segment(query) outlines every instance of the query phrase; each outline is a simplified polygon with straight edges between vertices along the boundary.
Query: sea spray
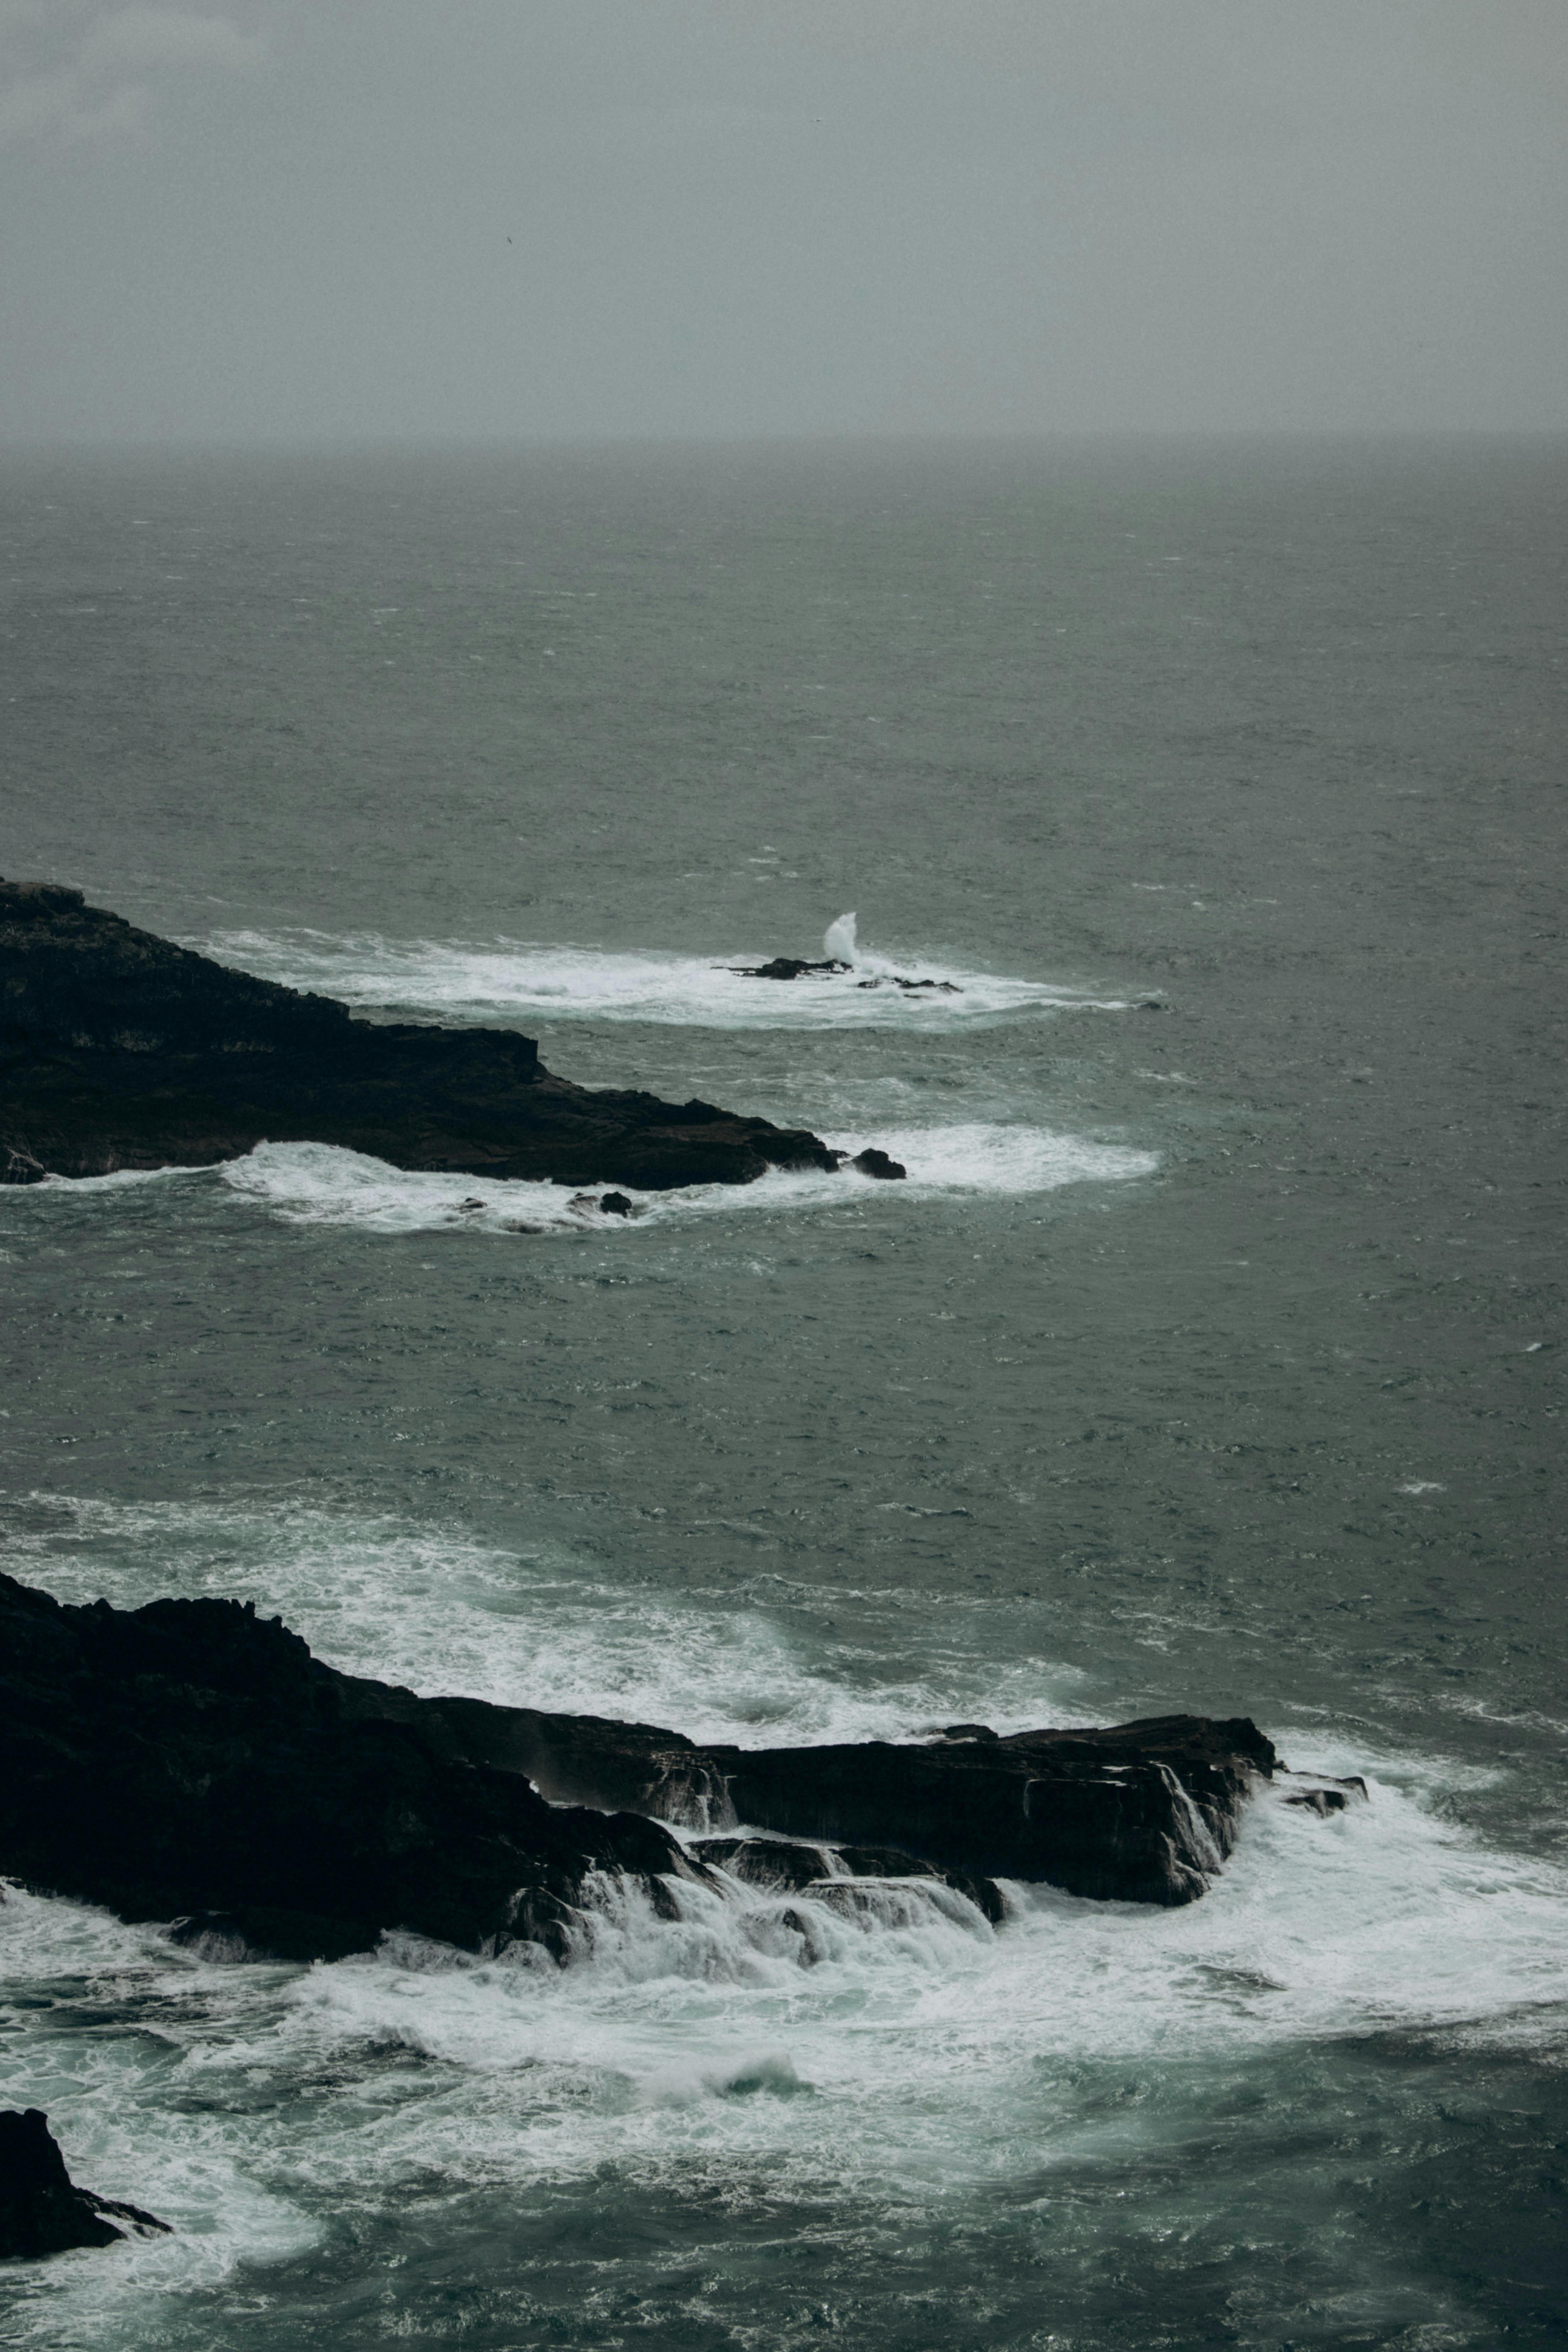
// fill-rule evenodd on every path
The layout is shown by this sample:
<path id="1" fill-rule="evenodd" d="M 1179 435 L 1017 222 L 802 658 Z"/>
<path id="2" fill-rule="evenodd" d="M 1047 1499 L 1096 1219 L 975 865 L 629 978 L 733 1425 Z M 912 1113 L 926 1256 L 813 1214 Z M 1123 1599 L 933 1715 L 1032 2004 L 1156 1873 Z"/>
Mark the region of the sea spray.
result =
<path id="1" fill-rule="evenodd" d="M 839 917 L 828 926 L 824 937 L 824 952 L 826 957 L 854 966 L 858 960 L 857 936 L 857 914 L 852 911 Z"/>
<path id="2" fill-rule="evenodd" d="M 726 944 L 700 956 L 526 940 L 406 938 L 302 929 L 219 931 L 185 941 L 221 961 L 286 985 L 332 995 L 352 1007 L 489 1024 L 644 1024 L 721 1030 L 966 1030 L 995 1022 L 1127 1011 L 1130 999 L 1076 983 L 984 971 L 916 950 L 911 971 L 952 982 L 952 992 L 859 987 L 857 977 L 904 969 L 858 946 L 853 913 L 831 926 L 824 941 L 829 957 L 855 968 L 760 985 L 743 973 L 767 957 Z M 847 924 L 847 952 L 835 943 Z"/>

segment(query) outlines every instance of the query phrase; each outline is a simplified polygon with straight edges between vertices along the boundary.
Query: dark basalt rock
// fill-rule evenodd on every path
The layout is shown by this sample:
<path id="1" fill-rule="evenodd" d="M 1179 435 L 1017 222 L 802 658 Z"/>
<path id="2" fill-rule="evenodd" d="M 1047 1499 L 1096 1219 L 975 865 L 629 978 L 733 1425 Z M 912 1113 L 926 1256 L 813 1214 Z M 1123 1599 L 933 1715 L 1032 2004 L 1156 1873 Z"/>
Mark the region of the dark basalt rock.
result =
<path id="1" fill-rule="evenodd" d="M 740 976 L 773 981 L 790 981 L 812 974 L 840 974 L 851 971 L 855 967 L 840 959 L 809 960 L 779 956 L 756 967 L 716 966 Z M 957 983 L 929 978 L 915 980 L 895 974 L 881 974 L 854 983 L 861 990 L 874 990 L 889 985 L 907 992 L 963 992 Z"/>
<path id="2" fill-rule="evenodd" d="M 876 990 L 887 984 L 910 992 L 930 992 L 950 993 L 963 992 L 957 983 L 929 978 L 915 980 L 894 974 L 884 974 L 856 983 L 860 990 Z"/>
<path id="3" fill-rule="evenodd" d="M 612 1181 L 644 1190 L 754 1181 L 770 1167 L 833 1169 L 837 1158 L 815 1135 L 731 1114 L 697 1098 L 677 1106 L 640 1091 L 584 1089 L 543 1069 L 533 1041 L 510 1031 L 362 1021 L 339 1003 L 237 972 L 85 904 L 81 893 L 55 885 L 0 883 L 0 1181 L 16 1183 L 173 1166 L 205 1166 L 243 1154 L 263 1141 L 319 1141 L 363 1151 L 399 1168 L 502 1179 L 551 1179 L 579 1187 Z"/>
<path id="4" fill-rule="evenodd" d="M 1100 1730 L 1044 1730 L 999 1738 L 986 1727 L 958 1726 L 928 1740 L 753 1750 L 704 1747 L 660 1727 L 415 1694 L 327 1667 L 284 1625 L 235 1601 L 161 1600 L 134 1612 L 68 1606 L 0 1575 L 0 1873 L 151 1921 L 213 1958 L 337 1958 L 398 1927 L 476 1950 L 531 1939 L 566 1958 L 592 1874 L 620 1874 L 668 1914 L 677 1880 L 706 1880 L 710 1862 L 748 1881 L 791 1893 L 847 1878 L 936 1876 L 1000 1919 L 998 1876 L 1046 1881 L 1081 1895 L 1177 1905 L 1202 1894 L 1231 1848 L 1245 1796 L 1279 1766 L 1272 1746 L 1249 1721 L 1174 1717 Z M 665 1824 L 720 1833 L 686 1847 Z"/>
<path id="5" fill-rule="evenodd" d="M 0 1575 L 0 1871 L 41 1887 L 104 1905 L 130 1920 L 182 1920 L 186 1935 L 214 1934 L 285 1958 L 331 1957 L 373 1946 L 384 1928 L 402 1927 L 475 1950 L 532 1938 L 562 1956 L 588 1873 L 618 1872 L 648 1886 L 657 1875 L 701 1875 L 667 1829 L 647 1815 L 550 1805 L 521 1773 L 465 1754 L 459 1727 L 408 1693 L 339 1675 L 315 1659 L 300 1638 L 235 1601 L 164 1600 L 126 1613 L 102 1603 L 70 1608 Z"/>
<path id="6" fill-rule="evenodd" d="M 707 1864 L 721 1868 L 744 1884 L 770 1893 L 811 1893 L 816 1899 L 832 1901 L 840 1894 L 854 1895 L 862 1882 L 892 1879 L 924 1879 L 947 1885 L 971 1901 L 992 1925 L 1000 1924 L 1007 1910 L 1003 1894 L 992 1879 L 972 1873 L 942 1870 L 894 1848 L 821 1845 L 769 1837 L 706 1837 L 690 1848 Z"/>
<path id="7" fill-rule="evenodd" d="M 367 1948 L 366 1924 L 322 1915 L 258 1905 L 246 1905 L 235 1910 L 202 1910 L 175 1918 L 165 1930 L 171 1941 L 211 1962 L 337 1960 Z"/>
<path id="8" fill-rule="evenodd" d="M 907 1178 L 907 1168 L 879 1148 L 869 1147 L 855 1155 L 850 1164 L 866 1176 L 885 1180 L 902 1180 Z"/>
<path id="9" fill-rule="evenodd" d="M 1352 1800 L 1369 1802 L 1369 1792 L 1364 1780 L 1360 1775 L 1336 1779 L 1331 1776 L 1312 1776 L 1315 1784 L 1307 1789 L 1285 1793 L 1282 1801 L 1288 1805 L 1310 1810 L 1321 1818 L 1347 1810 Z"/>
<path id="10" fill-rule="evenodd" d="M 1103 1729 L 1037 1731 L 998 1738 L 944 1738 L 924 1746 L 881 1743 L 755 1751 L 709 1749 L 739 1820 L 795 1837 L 887 1844 L 940 1869 L 1047 1882 L 1080 1895 L 1173 1905 L 1201 1895 L 1234 1844 L 1243 1802 L 1258 1779 L 1270 1777 L 1279 1762 L 1271 1745 L 1248 1720 L 1173 1717 Z"/>
<path id="11" fill-rule="evenodd" d="M 1248 1720 L 1173 1717 L 1104 1729 L 1045 1730 L 1003 1737 L 987 1726 L 956 1724 L 924 1741 L 747 1750 L 700 1747 L 668 1729 L 447 1698 L 422 1701 L 356 1683 L 367 1704 L 437 1710 L 467 1756 L 528 1774 L 555 1801 L 626 1807 L 693 1829 L 742 1822 L 775 1835 L 704 1839 L 691 1850 L 737 1874 L 822 1874 L 818 1853 L 836 1848 L 840 1867 L 862 1875 L 929 1868 L 1045 1880 L 1080 1894 L 1179 1903 L 1200 1894 L 1232 1846 L 1242 1804 L 1257 1782 L 1282 1769 L 1272 1746 Z M 746 1862 L 738 1873 L 718 1848 Z"/>
<path id="12" fill-rule="evenodd" d="M 842 973 L 853 969 L 848 963 L 837 959 L 814 961 L 780 957 L 756 967 L 720 967 L 741 976 L 785 982 L 814 973 Z"/>
<path id="13" fill-rule="evenodd" d="M 104 2199 L 75 2185 L 70 2179 L 61 2150 L 47 2127 L 47 2115 L 37 2108 L 0 2112 L 0 2259 L 36 2258 L 75 2248 L 104 2246 L 124 2239 L 129 2229 L 139 2235 L 168 2234 L 169 2226 L 134 2205 Z"/>
<path id="14" fill-rule="evenodd" d="M 705 1864 L 721 1868 L 742 1883 L 771 1892 L 801 1892 L 831 1873 L 828 1847 L 765 1837 L 725 1837 L 702 1839 L 693 1848 Z"/>

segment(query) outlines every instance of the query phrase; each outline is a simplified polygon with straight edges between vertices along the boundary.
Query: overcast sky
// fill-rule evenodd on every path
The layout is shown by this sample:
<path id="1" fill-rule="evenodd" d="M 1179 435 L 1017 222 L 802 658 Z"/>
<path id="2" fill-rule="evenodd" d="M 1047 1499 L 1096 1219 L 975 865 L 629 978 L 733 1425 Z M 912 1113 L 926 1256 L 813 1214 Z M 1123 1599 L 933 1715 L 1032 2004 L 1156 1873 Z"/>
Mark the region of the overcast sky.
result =
<path id="1" fill-rule="evenodd" d="M 0 434 L 8 438 L 270 440 L 1231 429 L 1559 428 L 1568 417 L 1568 0 L 232 0 L 219 7 L 0 0 Z"/>

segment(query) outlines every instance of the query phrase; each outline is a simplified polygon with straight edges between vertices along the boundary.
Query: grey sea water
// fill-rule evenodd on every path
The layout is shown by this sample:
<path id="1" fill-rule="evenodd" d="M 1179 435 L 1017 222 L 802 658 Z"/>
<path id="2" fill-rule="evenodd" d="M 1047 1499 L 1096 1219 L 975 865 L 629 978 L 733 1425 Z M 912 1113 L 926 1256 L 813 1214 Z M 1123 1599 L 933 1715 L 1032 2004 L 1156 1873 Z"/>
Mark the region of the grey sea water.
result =
<path id="1" fill-rule="evenodd" d="M 1173 1915 L 1026 1893 L 1005 1927 L 912 1907 L 871 1929 L 823 1919 L 818 1966 L 765 1948 L 721 1906 L 662 1922 L 611 1897 L 574 1968 L 478 1963 L 407 1939 L 335 1968 L 209 1965 L 87 1908 L 10 1889 L 0 1913 L 0 2099 L 47 2107 L 79 2178 L 173 2220 L 172 2240 L 8 2273 L 0 2342 L 67 2347 L 372 2346 L 919 2348 L 1559 2345 L 1568 2336 L 1562 1500 L 1563 636 L 1568 451 L 1481 442 L 13 459 L 0 479 L 5 874 L 47 877 L 242 966 L 403 1016 L 517 1023 L 567 1076 L 711 1099 L 898 1152 L 906 1185 L 805 1177 L 658 1201 L 610 1229 L 531 1188 L 445 1184 L 314 1147 L 270 1146 L 232 1168 L 0 1194 L 7 1340 L 0 1479 L 5 1566 L 69 1599 L 232 1592 L 279 1611 L 334 1663 L 409 1682 L 768 1740 L 1201 1711 L 1253 1713 L 1293 1763 L 1369 1774 L 1373 1803 L 1331 1822 L 1261 1801 L 1215 1891 Z M 865 964 L 851 979 L 770 986 L 715 967 L 818 945 L 852 908 Z M 933 999 L 854 984 L 889 970 L 958 982 Z"/>

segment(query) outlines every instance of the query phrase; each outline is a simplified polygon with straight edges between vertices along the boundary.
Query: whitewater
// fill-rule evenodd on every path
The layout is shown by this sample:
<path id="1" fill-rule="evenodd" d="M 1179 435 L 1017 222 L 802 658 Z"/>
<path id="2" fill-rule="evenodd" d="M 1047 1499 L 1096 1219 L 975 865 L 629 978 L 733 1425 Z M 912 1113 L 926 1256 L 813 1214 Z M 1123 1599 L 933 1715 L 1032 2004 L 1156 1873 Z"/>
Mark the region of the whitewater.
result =
<path id="1" fill-rule="evenodd" d="M 0 2069 L 5 2104 L 46 2107 L 77 2179 L 172 2220 L 173 2238 L 25 2266 L 0 2280 L 0 2342 L 59 2352 L 349 2352 L 395 2342 L 651 2352 L 1196 2352 L 1199 2346 L 1550 2352 L 1568 2323 L 1556 2183 L 1568 2118 L 1559 1226 L 1556 672 L 1564 472 L 1555 454 L 1478 442 L 1466 452 L 1230 449 L 630 455 L 612 483 L 589 456 L 5 462 L 12 770 L 1 869 L 51 877 L 247 971 L 338 996 L 363 1018 L 517 1027 L 570 1080 L 714 1102 L 901 1161 L 904 1181 L 809 1173 L 665 1194 L 431 1178 L 283 1137 L 225 1166 L 0 1190 L 8 1379 L 0 1403 L 0 1562 L 67 1601 L 231 1594 L 294 1626 L 330 1664 L 413 1688 L 646 1722 L 748 1748 L 1203 1714 L 1251 1716 L 1297 1769 L 1366 1777 L 1371 1800 L 1324 1820 L 1263 1791 L 1211 1893 L 1168 1913 L 1013 1885 L 997 1927 L 948 1890 L 894 1881 L 780 1901 L 737 1883 L 682 1894 L 671 1917 L 605 1884 L 565 1967 L 386 1937 L 374 1953 L 306 1969 L 195 1950 L 28 1887 L 0 1888 Z M 777 958 L 844 966 L 780 982 L 746 976 Z"/>

